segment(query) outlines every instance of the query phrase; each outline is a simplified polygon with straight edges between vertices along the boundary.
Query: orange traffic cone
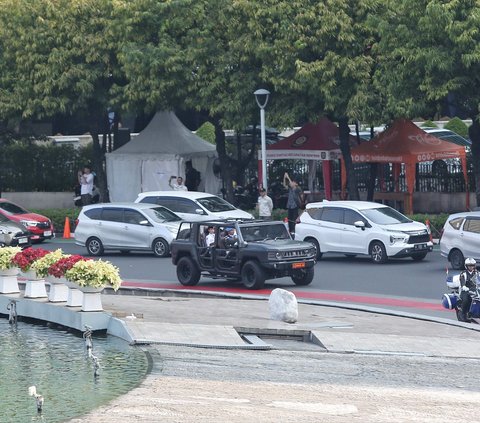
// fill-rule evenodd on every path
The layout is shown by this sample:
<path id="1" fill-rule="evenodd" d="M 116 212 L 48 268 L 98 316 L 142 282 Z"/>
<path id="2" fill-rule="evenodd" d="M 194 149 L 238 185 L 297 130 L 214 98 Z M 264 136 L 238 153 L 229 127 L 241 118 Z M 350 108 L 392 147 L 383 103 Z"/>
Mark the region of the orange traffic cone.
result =
<path id="1" fill-rule="evenodd" d="M 70 225 L 70 221 L 68 217 L 66 217 L 64 227 L 63 238 L 67 239 L 71 238 Z"/>

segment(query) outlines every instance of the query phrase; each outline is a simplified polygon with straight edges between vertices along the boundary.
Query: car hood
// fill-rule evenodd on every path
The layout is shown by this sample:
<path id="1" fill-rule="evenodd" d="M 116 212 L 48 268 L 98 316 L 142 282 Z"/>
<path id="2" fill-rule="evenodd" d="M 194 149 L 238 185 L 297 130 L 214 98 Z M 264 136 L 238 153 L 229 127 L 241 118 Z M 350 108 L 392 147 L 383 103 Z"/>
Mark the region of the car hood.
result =
<path id="1" fill-rule="evenodd" d="M 236 209 L 238 210 L 231 210 L 223 212 L 214 212 L 216 213 L 210 212 L 209 214 L 209 218 L 229 219 L 248 220 L 254 219 L 254 216 L 249 213 L 242 210 Z"/>
<path id="2" fill-rule="evenodd" d="M 305 249 L 310 249 L 313 247 L 311 243 L 302 241 L 296 241 L 288 239 L 280 239 L 276 240 L 254 241 L 250 243 L 263 244 L 268 245 L 275 249 L 280 250 Z"/>
<path id="3" fill-rule="evenodd" d="M 24 213 L 20 214 L 10 214 L 11 218 L 15 218 L 17 220 L 28 220 L 40 222 L 48 222 L 49 220 L 48 218 L 39 214 L 35 213 Z"/>
<path id="4" fill-rule="evenodd" d="M 427 229 L 425 224 L 418 222 L 414 222 L 395 224 L 384 225 L 380 225 L 381 227 L 382 228 L 388 231 L 394 231 L 403 232 L 411 234 L 410 232 L 419 232 L 424 233 Z"/>

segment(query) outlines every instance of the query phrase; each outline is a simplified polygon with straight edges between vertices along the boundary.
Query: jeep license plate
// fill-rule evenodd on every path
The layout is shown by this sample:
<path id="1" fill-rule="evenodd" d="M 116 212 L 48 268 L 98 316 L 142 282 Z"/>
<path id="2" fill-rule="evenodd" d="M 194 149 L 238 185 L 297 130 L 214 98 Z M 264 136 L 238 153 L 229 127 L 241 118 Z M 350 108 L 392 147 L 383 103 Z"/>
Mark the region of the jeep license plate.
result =
<path id="1" fill-rule="evenodd" d="M 51 236 L 52 234 L 52 232 L 50 231 L 45 231 L 44 234 L 44 236 Z"/>
<path id="2" fill-rule="evenodd" d="M 296 262 L 298 263 L 293 263 L 292 266 L 293 269 L 304 268 L 305 266 L 305 262 Z"/>
<path id="3" fill-rule="evenodd" d="M 427 244 L 423 243 L 424 244 L 415 244 L 414 248 L 415 250 L 419 250 L 426 249 L 427 248 Z"/>
<path id="4" fill-rule="evenodd" d="M 28 242 L 28 238 L 24 237 L 18 239 L 18 244 L 24 244 Z"/>

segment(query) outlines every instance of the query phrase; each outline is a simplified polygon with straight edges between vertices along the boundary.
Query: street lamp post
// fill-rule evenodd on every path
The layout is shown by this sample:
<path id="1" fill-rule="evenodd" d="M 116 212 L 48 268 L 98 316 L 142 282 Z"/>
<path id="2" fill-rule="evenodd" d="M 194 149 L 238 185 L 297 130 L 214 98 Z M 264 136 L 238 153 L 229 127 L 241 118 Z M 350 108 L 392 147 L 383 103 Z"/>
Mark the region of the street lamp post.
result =
<path id="1" fill-rule="evenodd" d="M 261 146 L 262 168 L 262 184 L 264 189 L 267 190 L 267 179 L 266 156 L 266 144 L 265 121 L 265 108 L 268 102 L 270 92 L 265 89 L 257 89 L 254 93 L 257 104 L 260 109 L 261 138 Z"/>

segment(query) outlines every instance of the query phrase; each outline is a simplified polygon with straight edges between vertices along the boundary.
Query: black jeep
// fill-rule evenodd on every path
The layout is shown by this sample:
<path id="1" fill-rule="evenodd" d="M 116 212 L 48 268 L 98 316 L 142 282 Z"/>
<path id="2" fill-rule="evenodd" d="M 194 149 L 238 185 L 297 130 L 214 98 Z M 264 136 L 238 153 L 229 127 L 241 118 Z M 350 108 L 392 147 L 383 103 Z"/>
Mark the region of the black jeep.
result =
<path id="1" fill-rule="evenodd" d="M 173 264 L 177 266 L 177 277 L 180 283 L 186 286 L 196 285 L 202 275 L 212 278 L 220 278 L 234 280 L 241 280 L 247 289 L 259 289 L 263 288 L 265 280 L 290 276 L 296 285 L 309 285 L 314 277 L 315 249 L 312 244 L 293 240 L 283 222 L 248 222 L 202 221 L 200 222 L 182 222 L 177 237 L 171 244 L 171 252 Z M 213 241 L 208 246 L 206 241 L 208 233 L 214 233 Z"/>

